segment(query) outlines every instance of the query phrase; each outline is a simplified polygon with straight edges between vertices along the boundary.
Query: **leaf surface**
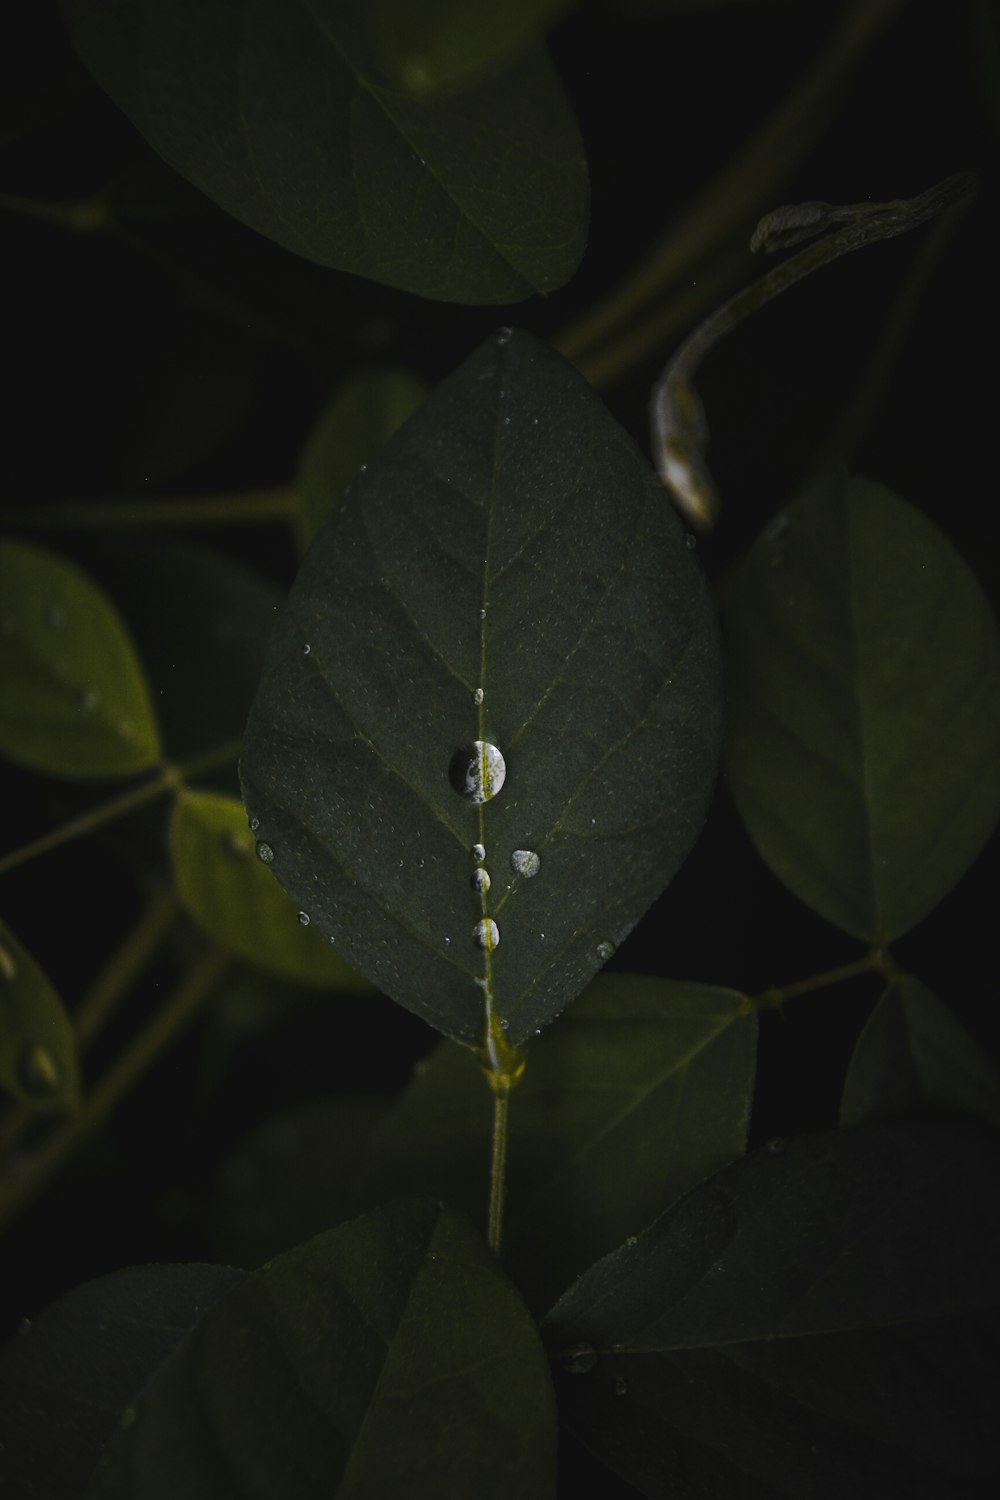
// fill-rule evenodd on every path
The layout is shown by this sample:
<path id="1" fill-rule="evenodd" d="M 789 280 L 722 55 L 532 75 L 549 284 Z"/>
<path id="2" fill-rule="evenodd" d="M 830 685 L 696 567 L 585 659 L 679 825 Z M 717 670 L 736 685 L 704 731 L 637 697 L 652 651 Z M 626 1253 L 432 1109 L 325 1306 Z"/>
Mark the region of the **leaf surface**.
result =
<path id="1" fill-rule="evenodd" d="M 176 797 L 170 820 L 170 847 L 178 894 L 182 903 L 206 933 L 228 951 L 264 969 L 301 983 L 354 991 L 366 985 L 305 921 L 258 860 L 240 801 L 223 794 L 186 790 Z"/>
<path id="2" fill-rule="evenodd" d="M 62 0 L 72 38 L 86 66 L 162 157 L 233 216 L 301 256 L 429 297 L 468 303 L 507 303 L 552 290 L 568 280 L 584 251 L 589 187 L 582 143 L 561 87 L 540 43 L 530 48 L 505 70 L 450 102 L 423 103 L 406 96 L 382 71 L 370 0 L 143 0 Z"/>
<path id="3" fill-rule="evenodd" d="M 970 1111 L 1000 1126 L 1000 1073 L 982 1048 L 941 1001 L 916 979 L 906 976 L 892 982 L 881 997 L 861 1033 L 850 1062 L 841 1103 L 840 1122 L 848 1126 L 937 1105 Z"/>
<path id="4" fill-rule="evenodd" d="M 245 1273 L 222 1266 L 185 1264 L 141 1266 L 122 1270 L 79 1286 L 23 1325 L 19 1333 L 0 1350 L 0 1488 L 6 1500 L 79 1500 L 104 1448 L 147 1380 L 209 1307 L 241 1281 Z"/>
<path id="5" fill-rule="evenodd" d="M 791 890 L 822 916 L 857 937 L 883 943 L 907 931 L 935 906 L 971 864 L 995 826 L 1000 808 L 1000 632 L 978 581 L 945 537 L 922 515 L 877 482 L 835 475 L 818 482 L 769 524 L 740 569 L 725 614 L 728 685 L 726 771 L 739 811 L 762 857 Z"/>
<path id="6" fill-rule="evenodd" d="M 127 631 L 109 598 L 81 569 L 61 556 L 30 543 L 0 540 L 0 752 L 33 771 L 77 779 L 123 777 L 156 765 L 160 755 L 157 730 L 147 685 Z"/>
<path id="7" fill-rule="evenodd" d="M 271 870 L 337 950 L 388 994 L 458 1041 L 474 1046 L 483 1040 L 485 994 L 518 1046 L 575 997 L 669 881 L 697 834 L 711 793 L 719 733 L 720 692 L 715 622 L 705 584 L 648 464 L 571 366 L 530 336 L 503 331 L 478 349 L 386 444 L 309 550 L 276 630 L 247 728 L 241 771 L 244 802 L 272 856 Z"/>
<path id="8" fill-rule="evenodd" d="M 384 49 L 387 71 L 399 86 L 416 98 L 445 98 L 499 70 L 571 8 L 572 0 L 511 0 L 500 6 L 489 0 L 376 0 L 380 39 Z"/>
<path id="9" fill-rule="evenodd" d="M 649 1497 L 692 1500 L 733 1493 L 764 1500 L 807 1495 L 813 1500 L 940 1500 L 985 1500 L 999 1478 L 995 1439 L 995 1352 L 1000 1296 L 1000 1205 L 995 1194 L 996 1148 L 992 1133 L 976 1129 L 881 1124 L 802 1140 L 751 1155 L 693 1191 L 638 1239 L 597 1263 L 562 1298 L 547 1319 L 548 1342 L 563 1373 L 557 1386 L 562 1419 L 589 1448 Z"/>
<path id="10" fill-rule="evenodd" d="M 0 1086 L 23 1103 L 72 1112 L 78 1107 L 80 1083 L 75 1037 L 71 1021 L 51 981 L 9 928 L 0 920 Z"/>
<path id="11" fill-rule="evenodd" d="M 493 1500 L 553 1500 L 556 1438 L 551 1385 L 537 1330 L 487 1247 L 468 1225 L 431 1204 L 408 1202 L 389 1206 L 311 1240 L 251 1275 L 202 1322 L 146 1389 L 133 1424 L 118 1434 L 93 1493 L 95 1500 L 177 1500 L 242 1500 L 249 1494 L 304 1500 L 327 1494 L 346 1500 L 404 1495 L 415 1500 L 464 1495 Z"/>

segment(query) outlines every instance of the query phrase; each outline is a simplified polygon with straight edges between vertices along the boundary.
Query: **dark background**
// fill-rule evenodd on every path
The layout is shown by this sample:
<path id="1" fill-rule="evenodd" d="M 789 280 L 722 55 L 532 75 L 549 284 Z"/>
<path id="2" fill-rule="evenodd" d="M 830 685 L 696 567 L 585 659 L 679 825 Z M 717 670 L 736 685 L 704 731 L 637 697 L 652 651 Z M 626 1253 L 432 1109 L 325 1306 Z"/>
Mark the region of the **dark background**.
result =
<path id="1" fill-rule="evenodd" d="M 283 482 L 334 381 L 368 360 L 400 362 L 437 381 L 501 322 L 553 335 L 608 290 L 784 95 L 829 32 L 839 6 L 810 0 L 748 0 L 634 16 L 626 5 L 587 5 L 554 32 L 550 48 L 579 120 L 590 162 L 593 197 L 590 247 L 577 277 L 560 292 L 506 309 L 434 304 L 301 261 L 231 220 L 173 176 L 75 61 L 53 3 L 15 5 L 0 66 L 0 192 L 54 200 L 92 194 L 117 177 L 150 210 L 123 235 L 75 235 L 16 214 L 2 214 L 5 506 L 70 498 L 211 493 Z M 906 198 L 957 170 L 977 171 L 982 187 L 938 266 L 856 464 L 927 512 L 948 533 L 997 604 L 995 434 L 998 70 L 982 24 L 995 6 L 913 0 L 865 62 L 829 132 L 778 201 Z M 423 1024 L 383 999 L 318 999 L 299 1005 L 282 1029 L 231 1048 L 211 1087 L 205 1061 L 211 1028 L 200 1024 L 164 1058 L 95 1144 L 7 1237 L 1 1332 L 79 1280 L 135 1262 L 209 1257 L 204 1214 L 224 1155 L 271 1111 L 337 1089 L 397 1089 L 436 1039 Z M 920 232 L 849 258 L 779 300 L 711 357 L 701 381 L 726 508 L 718 531 L 698 552 L 716 583 L 794 486 L 856 386 L 886 311 L 916 252 Z M 613 959 L 613 967 L 730 984 L 750 992 L 855 959 L 859 947 L 803 908 L 758 860 L 721 788 L 703 837 L 669 890 Z M 0 910 L 72 1006 L 131 923 L 162 861 L 163 803 L 152 811 L 25 866 L 4 879 Z M 763 1020 L 755 1140 L 833 1125 L 846 1058 L 878 987 L 868 979 L 800 1000 Z M 987 944 L 996 913 L 997 839 L 933 915 L 893 950 L 990 1046 L 996 1046 L 996 986 Z M 0 845 L 15 848 L 103 795 L 2 767 Z M 291 538 L 282 527 L 192 531 L 189 539 L 237 558 L 286 587 L 296 568 Z M 648 391 L 670 347 L 605 394 L 613 412 L 645 446 Z M 120 1043 L 176 977 L 170 953 L 150 973 L 108 1045 Z M 42 540 L 103 570 L 100 541 L 48 532 Z"/>

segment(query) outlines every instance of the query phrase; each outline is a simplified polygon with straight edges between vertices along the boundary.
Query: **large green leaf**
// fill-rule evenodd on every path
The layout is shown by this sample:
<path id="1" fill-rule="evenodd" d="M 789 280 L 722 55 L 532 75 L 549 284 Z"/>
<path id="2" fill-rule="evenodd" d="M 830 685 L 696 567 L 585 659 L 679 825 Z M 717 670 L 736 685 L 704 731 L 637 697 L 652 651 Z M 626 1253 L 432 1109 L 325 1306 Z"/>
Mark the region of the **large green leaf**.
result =
<path id="1" fill-rule="evenodd" d="M 73 778 L 111 778 L 147 769 L 159 761 L 158 736 L 148 690 L 130 640 L 112 602 L 87 575 L 67 559 L 30 543 L 0 540 L 0 752 L 34 771 Z"/>
<path id="2" fill-rule="evenodd" d="M 297 473 L 295 527 L 300 550 L 304 551 L 363 465 L 369 462 L 380 446 L 425 399 L 427 388 L 421 378 L 403 367 L 386 366 L 356 372 L 338 384 L 310 434 L 302 454 Z"/>
<path id="3" fill-rule="evenodd" d="M 210 1264 L 135 1266 L 83 1284 L 22 1325 L 18 1335 L 0 1350 L 0 1422 L 0 1488 L 5 1500 L 79 1500 L 119 1422 L 131 1420 L 130 1405 L 163 1360 L 212 1305 L 242 1280 L 244 1272 Z"/>
<path id="4" fill-rule="evenodd" d="M 249 1495 L 305 1500 L 328 1495 L 344 1500 L 470 1496 L 485 1500 L 550 1500 L 554 1493 L 555 1428 L 551 1386 L 537 1330 L 487 1247 L 466 1224 L 430 1204 L 414 1202 L 390 1206 L 309 1241 L 250 1276 L 206 1317 L 144 1392 L 134 1423 L 117 1435 L 93 1493 L 97 1500 L 240 1500 Z"/>
<path id="5" fill-rule="evenodd" d="M 841 1103 L 840 1123 L 851 1125 L 935 1105 L 967 1110 L 1000 1126 L 1000 1072 L 958 1019 L 920 982 L 906 975 L 890 984 L 867 1021 L 851 1058 Z"/>
<path id="6" fill-rule="evenodd" d="M 72 1024 L 51 981 L 4 923 L 0 921 L 0 1087 L 24 1103 L 73 1111 L 78 1106 L 80 1081 L 75 1039 Z"/>
<path id="7" fill-rule="evenodd" d="M 733 795 L 753 840 L 773 871 L 813 909 L 851 934 L 881 943 L 904 933 L 932 909 L 972 862 L 995 826 L 1000 806 L 1000 640 L 995 619 L 973 573 L 930 521 L 876 482 L 834 475 L 815 484 L 769 525 L 739 570 L 725 612 L 729 696 L 726 766 Z"/>
<path id="8" fill-rule="evenodd" d="M 254 844 L 239 800 L 222 794 L 186 790 L 176 797 L 170 822 L 170 846 L 178 894 L 185 907 L 206 933 L 227 950 L 264 969 L 305 984 L 355 991 L 367 986 L 310 926 L 308 914 L 298 911 L 266 873 L 256 856 Z"/>
<path id="9" fill-rule="evenodd" d="M 588 189 L 584 151 L 563 91 L 539 43 L 501 73 L 449 103 L 422 103 L 400 92 L 382 71 L 370 0 L 108 0 L 62 0 L 74 43 L 88 68 L 156 150 L 181 173 L 238 219 L 302 256 L 430 297 L 463 302 L 509 303 L 562 285 L 576 268 L 585 244 Z"/>
<path id="10" fill-rule="evenodd" d="M 750 1156 L 695 1190 L 637 1240 L 599 1262 L 565 1294 L 546 1320 L 548 1340 L 562 1374 L 558 1388 L 562 1420 L 584 1443 L 649 1497 L 677 1500 L 736 1495 L 762 1500 L 942 1500 L 986 1500 L 1000 1479 L 995 1436 L 995 1355 L 1000 1297 L 1000 1201 L 995 1194 L 996 1150 L 991 1131 L 878 1124 L 807 1139 Z"/>
<path id="11" fill-rule="evenodd" d="M 499 70 L 573 6 L 573 0 L 508 0 L 500 6 L 493 0 L 374 0 L 387 70 L 400 87 L 417 98 L 444 98 Z"/>
<path id="12" fill-rule="evenodd" d="M 503 1261 L 531 1307 L 543 1312 L 575 1275 L 630 1234 L 637 1234 L 681 1194 L 743 1153 L 755 1071 L 756 1018 L 738 993 L 708 986 L 617 974 L 602 977 L 531 1048 L 526 1070 L 510 1100 Z M 440 1198 L 485 1223 L 493 1111 L 480 1069 L 467 1051 L 444 1042 L 419 1072 L 406 1095 L 374 1135 L 369 1164 L 372 1193 L 419 1192 Z"/>
<path id="13" fill-rule="evenodd" d="M 382 448 L 310 549 L 275 632 L 245 737 L 241 775 L 247 811 L 274 874 L 346 959 L 395 999 L 464 1044 L 483 1042 L 485 994 L 518 1045 L 573 1000 L 670 879 L 699 830 L 712 786 L 719 730 L 720 691 L 715 623 L 704 581 L 647 462 L 570 365 L 530 336 L 504 330 L 474 353 Z M 503 786 L 493 746 L 506 759 Z M 473 850 L 485 847 L 485 876 Z"/>

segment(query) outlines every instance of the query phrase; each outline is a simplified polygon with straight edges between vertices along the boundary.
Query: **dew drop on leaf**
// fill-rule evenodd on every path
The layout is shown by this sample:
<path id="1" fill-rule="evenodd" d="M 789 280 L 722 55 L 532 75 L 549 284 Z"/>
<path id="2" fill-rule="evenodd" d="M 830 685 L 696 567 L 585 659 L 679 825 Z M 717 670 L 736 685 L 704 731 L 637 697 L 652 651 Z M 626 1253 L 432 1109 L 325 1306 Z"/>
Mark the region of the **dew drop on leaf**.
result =
<path id="1" fill-rule="evenodd" d="M 599 1357 L 597 1351 L 593 1345 L 586 1343 L 579 1343 L 569 1346 L 561 1351 L 557 1357 L 558 1362 L 567 1373 L 576 1375 L 585 1374 L 592 1370 L 598 1362 Z"/>
<path id="2" fill-rule="evenodd" d="M 489 874 L 485 869 L 480 867 L 474 870 L 471 879 L 471 883 L 474 890 L 481 893 L 487 892 L 490 888 L 491 882 Z"/>
<path id="3" fill-rule="evenodd" d="M 309 655 L 311 651 L 311 646 L 309 643 L 305 643 L 303 647 L 303 655 Z"/>
<path id="4" fill-rule="evenodd" d="M 249 820 L 249 825 L 251 832 L 256 832 L 259 827 L 259 818 L 254 817 Z"/>
<path id="5" fill-rule="evenodd" d="M 480 843 L 473 844 L 471 851 L 472 856 L 477 862 L 482 863 L 486 857 L 486 853 L 485 846 Z"/>
<path id="6" fill-rule="evenodd" d="M 607 941 L 599 943 L 597 950 L 598 957 L 604 962 L 610 959 L 613 955 L 615 950 L 613 944 Z"/>
<path id="7" fill-rule="evenodd" d="M 308 913 L 304 911 L 299 911 L 298 918 L 299 923 L 304 927 L 310 925 L 310 917 Z"/>
<path id="8" fill-rule="evenodd" d="M 514 851 L 511 856 L 511 862 L 512 868 L 516 874 L 525 878 L 533 878 L 539 871 L 541 862 L 538 854 L 530 850 L 519 849 Z"/>
<path id="9" fill-rule="evenodd" d="M 490 951 L 496 948 L 500 939 L 499 929 L 495 921 L 491 918 L 486 918 L 479 921 L 473 929 L 473 939 L 478 947 Z"/>
<path id="10" fill-rule="evenodd" d="M 483 687 L 477 687 L 473 695 L 473 702 L 477 707 L 483 703 L 485 695 Z"/>
<path id="11" fill-rule="evenodd" d="M 271 846 L 265 842 L 262 841 L 257 843 L 256 849 L 257 855 L 260 861 L 265 864 L 269 864 L 273 862 L 274 858 L 274 852 Z"/>
<path id="12" fill-rule="evenodd" d="M 497 747 L 486 741 L 477 740 L 455 752 L 449 764 L 449 780 L 454 790 L 473 803 L 480 804 L 489 800 L 499 792 L 505 782 L 506 768 L 504 758 Z"/>

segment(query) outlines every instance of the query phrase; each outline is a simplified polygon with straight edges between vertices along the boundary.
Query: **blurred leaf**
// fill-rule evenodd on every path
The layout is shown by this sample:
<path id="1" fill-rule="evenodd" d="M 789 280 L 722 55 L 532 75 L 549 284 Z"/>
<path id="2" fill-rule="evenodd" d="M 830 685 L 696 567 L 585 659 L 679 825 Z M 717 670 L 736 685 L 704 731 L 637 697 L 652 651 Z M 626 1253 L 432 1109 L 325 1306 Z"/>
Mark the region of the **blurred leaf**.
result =
<path id="1" fill-rule="evenodd" d="M 247 1138 L 224 1164 L 213 1200 L 212 1251 L 226 1262 L 252 1267 L 373 1206 L 378 1201 L 366 1176 L 366 1152 L 370 1136 L 393 1103 L 390 1095 L 352 1094 L 314 1100 L 268 1120 Z M 480 1078 L 480 1096 L 485 1092 Z"/>
<path id="2" fill-rule="evenodd" d="M 278 588 L 243 565 L 208 548 L 157 540 L 155 544 L 125 547 L 102 560 L 102 572 L 133 633 L 155 693 L 166 753 L 174 760 L 183 761 L 241 737 L 261 669 L 265 646 L 282 595 Z"/>
<path id="3" fill-rule="evenodd" d="M 468 303 L 507 303 L 554 289 L 569 279 L 582 255 L 586 237 L 588 185 L 582 144 L 560 84 L 540 44 L 526 51 L 507 69 L 451 103 L 419 103 L 407 97 L 380 72 L 369 0 L 313 0 L 290 7 L 281 0 L 147 0 L 138 12 L 131 0 L 62 0 L 72 38 L 85 64 L 161 156 L 236 218 L 299 255 L 428 297 Z"/>
<path id="4" fill-rule="evenodd" d="M 33 544 L 5 539 L 0 542 L 0 752 L 32 771 L 78 779 L 122 777 L 157 765 L 160 754 L 156 725 L 146 683 L 131 642 L 111 601 L 87 575 L 66 559 Z"/>
<path id="5" fill-rule="evenodd" d="M 481 78 L 496 73 L 530 43 L 542 37 L 547 29 L 572 8 L 573 0 L 510 0 L 499 6 L 492 0 L 376 0 L 379 34 L 388 73 L 397 85 L 417 99 L 445 98 L 471 86 Z"/>
<path id="6" fill-rule="evenodd" d="M 729 674 L 727 770 L 736 804 L 762 857 L 794 893 L 831 922 L 858 937 L 883 942 L 907 931 L 938 903 L 973 861 L 994 828 L 1000 808 L 1000 635 L 988 604 L 971 570 L 929 520 L 879 484 L 837 475 L 819 481 L 776 518 L 753 546 L 732 588 L 725 616 Z"/>
<path id="7" fill-rule="evenodd" d="M 407 369 L 389 366 L 358 371 L 339 383 L 310 434 L 300 460 L 297 476 L 296 534 L 300 553 L 304 553 L 313 537 L 365 463 L 372 458 L 381 445 L 424 400 L 428 391 L 425 381 Z"/>
<path id="8" fill-rule="evenodd" d="M 0 1086 L 23 1103 L 72 1112 L 78 1107 L 80 1083 L 75 1039 L 72 1024 L 51 981 L 4 923 L 0 920 Z"/>
<path id="9" fill-rule="evenodd" d="M 942 1105 L 975 1113 L 1000 1126 L 1000 1072 L 958 1020 L 923 984 L 908 976 L 890 983 L 865 1025 L 851 1058 L 841 1103 L 841 1125 L 854 1125 L 869 1120 L 910 1112 L 928 1105 Z"/>
<path id="10" fill-rule="evenodd" d="M 200 927 L 220 946 L 255 965 L 301 983 L 350 991 L 366 988 L 366 983 L 307 925 L 255 856 L 255 845 L 242 807 L 237 799 L 210 792 L 184 791 L 176 797 L 170 823 L 170 845 L 179 898 Z"/>
<path id="11" fill-rule="evenodd" d="M 188 1264 L 144 1266 L 126 1269 L 81 1285 L 48 1307 L 0 1351 L 0 1409 L 4 1415 L 0 1445 L 0 1488 L 6 1500 L 79 1500 L 105 1446 L 150 1376 L 206 1311 L 243 1279 L 244 1272 L 219 1266 Z"/>
<path id="12" fill-rule="evenodd" d="M 251 1494 L 297 1500 L 335 1494 L 343 1500 L 406 1495 L 407 1500 L 435 1500 L 451 1495 L 507 1500 L 551 1500 L 555 1489 L 555 1434 L 550 1381 L 536 1329 L 486 1246 L 467 1225 L 432 1204 L 398 1203 L 313 1239 L 255 1273 L 209 1314 L 142 1394 L 135 1422 L 117 1435 L 93 1493 L 95 1500 L 178 1500 L 211 1500 Z"/>
<path id="13" fill-rule="evenodd" d="M 703 985 L 618 974 L 600 977 L 561 1019 L 530 1046 L 526 1069 L 510 1101 L 503 1261 L 531 1307 L 542 1312 L 573 1277 L 627 1236 L 638 1233 L 681 1194 L 741 1154 L 745 1147 L 755 1068 L 756 1018 L 736 992 Z M 466 1050 L 444 1043 L 420 1069 L 413 1084 L 373 1138 L 370 1170 L 372 1195 L 414 1192 L 439 1198 L 485 1224 L 493 1107 L 480 1069 Z"/>
<path id="14" fill-rule="evenodd" d="M 273 859 L 271 869 L 327 939 L 386 993 L 456 1040 L 476 1046 L 484 1037 L 484 986 L 516 1047 L 575 998 L 675 873 L 700 828 L 712 788 L 719 733 L 720 695 L 715 620 L 702 576 L 646 460 L 570 365 L 531 336 L 504 330 L 477 350 L 388 441 L 311 547 L 275 632 L 246 732 L 241 770 L 244 800 Z M 485 801 L 473 795 L 487 749 L 495 745 L 506 759 L 506 783 Z M 476 844 L 484 844 L 490 891 L 474 887 Z"/>
<path id="15" fill-rule="evenodd" d="M 547 1341 L 564 1373 L 557 1384 L 561 1419 L 594 1453 L 649 1497 L 689 1500 L 729 1494 L 770 1500 L 799 1495 L 814 1500 L 986 1500 L 1000 1478 L 995 1437 L 995 1358 L 1000 1292 L 1000 1202 L 995 1193 L 997 1156 L 991 1133 L 975 1129 L 877 1124 L 793 1142 L 780 1151 L 760 1150 L 694 1190 L 638 1239 L 594 1265 L 562 1298 L 546 1320 Z"/>

